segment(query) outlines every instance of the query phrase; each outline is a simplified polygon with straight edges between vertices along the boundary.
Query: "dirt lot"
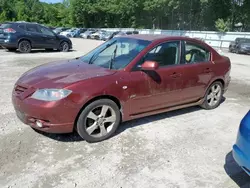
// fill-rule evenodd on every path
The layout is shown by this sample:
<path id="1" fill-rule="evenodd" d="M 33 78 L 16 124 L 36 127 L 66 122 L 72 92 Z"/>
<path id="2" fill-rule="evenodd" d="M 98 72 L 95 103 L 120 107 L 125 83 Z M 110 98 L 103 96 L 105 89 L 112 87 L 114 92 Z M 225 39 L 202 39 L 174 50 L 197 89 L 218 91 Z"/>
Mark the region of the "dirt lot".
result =
<path id="1" fill-rule="evenodd" d="M 236 138 L 239 122 L 249 109 L 250 105 L 250 56 L 223 53 L 230 57 L 232 62 L 232 81 L 229 89 L 225 96 L 226 100 L 216 110 L 208 111 L 195 107 L 145 118 L 125 123 L 119 129 L 117 135 L 101 143 L 91 144 L 81 140 L 76 134 L 62 135 L 40 134 L 23 124 L 16 117 L 11 102 L 11 91 L 15 82 L 22 73 L 31 68 L 51 61 L 76 57 L 85 53 L 101 42 L 79 39 L 74 39 L 75 51 L 67 53 L 37 51 L 29 54 L 10 53 L 0 49 L 0 83 L 1 87 L 0 100 L 0 118 L 1 122 L 0 127 L 0 187 L 40 188 L 59 187 L 68 188 L 75 187 L 88 188 L 92 187 L 111 188 L 144 188 L 161 187 L 165 188 L 180 187 L 217 187 L 227 188 L 243 186 L 241 187 L 250 187 L 250 179 L 235 163 L 232 158 L 231 149 Z"/>

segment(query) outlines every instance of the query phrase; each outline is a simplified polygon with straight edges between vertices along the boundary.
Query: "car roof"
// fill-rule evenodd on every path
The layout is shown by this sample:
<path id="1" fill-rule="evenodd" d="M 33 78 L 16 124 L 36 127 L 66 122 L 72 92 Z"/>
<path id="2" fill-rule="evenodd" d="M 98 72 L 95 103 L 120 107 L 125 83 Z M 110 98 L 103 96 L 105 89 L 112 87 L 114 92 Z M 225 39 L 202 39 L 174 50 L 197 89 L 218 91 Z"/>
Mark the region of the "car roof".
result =
<path id="1" fill-rule="evenodd" d="M 12 21 L 8 21 L 4 23 L 7 24 L 35 24 L 42 25 L 36 22 L 28 22 L 22 21 L 10 22 Z"/>
<path id="2" fill-rule="evenodd" d="M 196 41 L 198 40 L 196 39 L 192 39 L 188 37 L 178 36 L 170 36 L 162 34 L 131 34 L 133 35 L 120 36 L 122 37 L 131 38 L 145 40 L 149 41 L 162 40 L 160 39 L 169 40 L 183 40 L 190 39 Z"/>

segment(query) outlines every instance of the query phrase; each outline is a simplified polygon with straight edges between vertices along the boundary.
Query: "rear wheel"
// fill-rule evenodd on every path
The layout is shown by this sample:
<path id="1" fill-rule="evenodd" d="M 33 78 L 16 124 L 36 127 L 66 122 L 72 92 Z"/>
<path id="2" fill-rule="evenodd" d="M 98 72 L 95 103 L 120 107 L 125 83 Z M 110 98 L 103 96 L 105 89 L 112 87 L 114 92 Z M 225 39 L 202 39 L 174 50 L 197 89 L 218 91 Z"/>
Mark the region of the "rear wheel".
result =
<path id="1" fill-rule="evenodd" d="M 31 46 L 30 42 L 26 40 L 23 40 L 19 42 L 18 48 L 21 53 L 30 53 L 31 51 Z"/>
<path id="2" fill-rule="evenodd" d="M 208 110 L 217 108 L 220 104 L 222 99 L 223 93 L 223 86 L 221 82 L 217 81 L 213 83 L 209 88 L 206 93 L 203 104 L 202 103 L 201 107 Z"/>
<path id="3" fill-rule="evenodd" d="M 101 99 L 93 102 L 88 105 L 81 113 L 78 119 L 77 124 L 77 131 L 80 136 L 88 142 L 98 142 L 106 139 L 110 137 L 116 130 L 120 123 L 121 116 L 120 115 L 120 111 L 116 103 L 111 100 L 107 99 Z"/>

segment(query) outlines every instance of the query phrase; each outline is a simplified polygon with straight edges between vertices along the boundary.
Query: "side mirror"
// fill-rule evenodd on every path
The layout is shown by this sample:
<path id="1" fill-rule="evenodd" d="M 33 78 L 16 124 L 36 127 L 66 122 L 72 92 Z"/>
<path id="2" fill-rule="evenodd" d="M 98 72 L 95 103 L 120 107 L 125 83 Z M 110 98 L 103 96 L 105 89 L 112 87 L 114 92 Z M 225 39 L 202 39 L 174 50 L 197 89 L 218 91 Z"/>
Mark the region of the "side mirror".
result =
<path id="1" fill-rule="evenodd" d="M 159 64 L 157 62 L 153 61 L 145 61 L 141 66 L 141 70 L 147 70 L 151 71 L 149 70 L 153 71 L 158 69 L 159 68 Z"/>

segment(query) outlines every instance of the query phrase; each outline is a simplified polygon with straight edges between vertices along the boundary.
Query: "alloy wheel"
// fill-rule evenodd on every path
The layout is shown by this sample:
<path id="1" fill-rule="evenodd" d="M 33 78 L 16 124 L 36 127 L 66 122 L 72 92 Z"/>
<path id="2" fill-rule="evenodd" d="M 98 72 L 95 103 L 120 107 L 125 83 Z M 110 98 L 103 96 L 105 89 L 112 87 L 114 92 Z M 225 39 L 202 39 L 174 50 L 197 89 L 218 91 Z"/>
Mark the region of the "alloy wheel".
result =
<path id="1" fill-rule="evenodd" d="M 31 46 L 29 42 L 27 41 L 22 41 L 19 46 L 20 53 L 21 52 L 26 53 L 30 52 L 31 48 Z"/>
<path id="2" fill-rule="evenodd" d="M 217 105 L 220 102 L 221 98 L 222 89 L 220 85 L 218 84 L 214 84 L 210 89 L 208 94 L 207 97 L 207 104 L 212 107 Z"/>
<path id="3" fill-rule="evenodd" d="M 67 42 L 62 42 L 60 45 L 60 50 L 63 52 L 65 52 L 69 51 L 69 46 Z"/>
<path id="4" fill-rule="evenodd" d="M 114 109 L 111 107 L 107 105 L 101 105 L 91 110 L 88 114 L 85 121 L 85 127 L 86 131 L 90 136 L 98 138 L 106 136 L 111 130 L 112 130 L 117 118 Z"/>

